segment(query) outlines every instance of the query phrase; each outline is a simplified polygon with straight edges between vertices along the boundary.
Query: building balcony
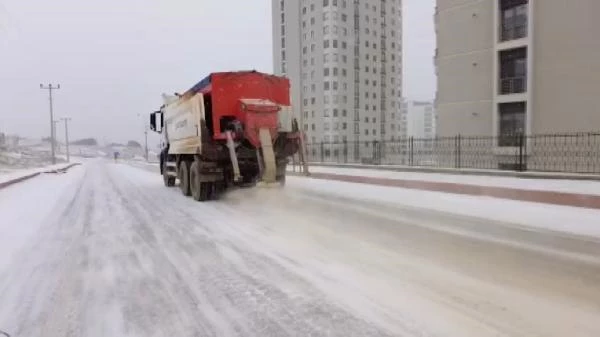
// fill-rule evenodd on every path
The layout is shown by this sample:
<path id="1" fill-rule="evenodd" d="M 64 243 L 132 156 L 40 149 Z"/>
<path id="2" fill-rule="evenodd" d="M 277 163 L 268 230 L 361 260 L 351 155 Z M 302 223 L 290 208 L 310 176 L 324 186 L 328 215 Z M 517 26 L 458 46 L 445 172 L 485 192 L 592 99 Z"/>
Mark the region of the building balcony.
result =
<path id="1" fill-rule="evenodd" d="M 503 42 L 520 39 L 527 37 L 528 32 L 527 29 L 528 29 L 527 24 L 520 25 L 508 26 L 504 25 L 500 27 L 500 41 Z"/>
<path id="2" fill-rule="evenodd" d="M 527 76 L 520 76 L 518 77 L 508 77 L 500 79 L 500 94 L 503 95 L 514 94 L 525 93 L 527 89 Z"/>

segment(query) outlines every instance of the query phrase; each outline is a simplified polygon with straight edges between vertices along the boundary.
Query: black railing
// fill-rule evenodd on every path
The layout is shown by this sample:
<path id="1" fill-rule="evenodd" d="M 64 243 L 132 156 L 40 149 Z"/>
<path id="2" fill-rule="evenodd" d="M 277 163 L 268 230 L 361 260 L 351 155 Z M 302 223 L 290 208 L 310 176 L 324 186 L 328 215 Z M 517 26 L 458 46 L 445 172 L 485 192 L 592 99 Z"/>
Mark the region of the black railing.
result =
<path id="1" fill-rule="evenodd" d="M 522 76 L 518 77 L 508 77 L 500 79 L 500 94 L 504 95 L 507 94 L 523 93 L 526 92 L 527 80 L 527 76 Z"/>
<path id="2" fill-rule="evenodd" d="M 308 162 L 389 165 L 400 165 L 422 167 L 479 169 L 493 169 L 523 171 L 559 172 L 600 174 L 600 132 L 585 133 L 534 135 L 503 135 L 498 137 L 478 136 L 465 136 L 426 138 L 407 138 L 391 141 L 383 141 L 328 143 L 307 144 Z M 350 155 L 358 147 L 358 156 Z"/>
<path id="3" fill-rule="evenodd" d="M 527 24 L 513 25 L 501 25 L 500 29 L 501 35 L 500 37 L 502 42 L 506 41 L 519 39 L 527 37 Z"/>

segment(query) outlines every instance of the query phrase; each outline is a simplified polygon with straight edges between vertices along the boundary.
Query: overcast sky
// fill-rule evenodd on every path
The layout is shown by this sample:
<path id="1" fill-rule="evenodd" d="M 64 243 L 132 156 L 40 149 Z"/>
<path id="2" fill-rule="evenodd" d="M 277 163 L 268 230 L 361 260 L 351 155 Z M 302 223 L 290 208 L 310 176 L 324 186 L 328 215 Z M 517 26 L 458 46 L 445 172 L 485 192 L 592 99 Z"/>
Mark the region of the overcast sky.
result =
<path id="1" fill-rule="evenodd" d="M 146 115 L 161 104 L 160 93 L 185 90 L 210 72 L 247 69 L 272 72 L 271 31 L 271 0 L 111 0 L 93 1 L 71 0 L 0 0 L 0 132 L 36 137 L 49 135 L 48 93 L 39 89 L 39 84 L 60 83 L 61 87 L 55 94 L 55 110 L 57 118 L 64 116 L 72 117 L 71 138 L 91 137 L 109 141 L 142 140 Z M 430 99 L 434 97 L 435 83 L 432 57 L 435 44 L 433 25 L 434 0 L 404 0 L 404 93 L 408 99 Z"/>

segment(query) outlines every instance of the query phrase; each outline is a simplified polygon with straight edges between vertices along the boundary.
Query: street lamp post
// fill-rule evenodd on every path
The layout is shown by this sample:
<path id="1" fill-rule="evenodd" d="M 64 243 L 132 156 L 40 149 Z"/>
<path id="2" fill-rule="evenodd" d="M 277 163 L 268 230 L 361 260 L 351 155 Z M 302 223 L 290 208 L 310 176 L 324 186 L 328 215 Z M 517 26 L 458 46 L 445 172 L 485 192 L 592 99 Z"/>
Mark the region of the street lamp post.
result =
<path id="1" fill-rule="evenodd" d="M 61 118 L 62 121 L 64 121 L 65 131 L 65 142 L 66 150 L 67 162 L 70 162 L 69 143 L 68 124 L 69 121 L 71 121 L 71 118 L 67 117 Z"/>
<path id="2" fill-rule="evenodd" d="M 53 123 L 54 141 L 53 143 L 55 147 L 55 152 L 60 152 L 60 147 L 58 143 L 57 136 L 57 124 L 60 123 L 60 120 L 54 120 Z"/>
<path id="3" fill-rule="evenodd" d="M 148 127 L 145 121 L 144 124 L 144 133 L 145 143 L 144 152 L 146 161 L 148 162 L 149 158 L 148 139 Z M 140 113 L 137 113 L 138 118 L 139 117 L 143 117 L 144 116 Z"/>
<path id="4" fill-rule="evenodd" d="M 50 139 L 51 143 L 51 149 L 52 163 L 56 165 L 55 148 L 55 132 L 54 125 L 53 108 L 53 104 L 52 91 L 60 89 L 60 85 L 59 83 L 56 87 L 51 84 L 47 86 L 42 85 L 44 84 L 40 84 L 40 89 L 48 90 L 49 96 L 50 123 L 51 133 Z"/>

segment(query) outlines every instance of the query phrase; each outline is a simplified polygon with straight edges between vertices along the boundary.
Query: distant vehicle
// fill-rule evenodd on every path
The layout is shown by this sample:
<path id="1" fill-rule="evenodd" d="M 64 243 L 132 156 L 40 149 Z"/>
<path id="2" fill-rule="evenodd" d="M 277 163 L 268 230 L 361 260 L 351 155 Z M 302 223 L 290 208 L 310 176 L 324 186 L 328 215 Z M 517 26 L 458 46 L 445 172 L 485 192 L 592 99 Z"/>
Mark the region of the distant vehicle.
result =
<path id="1" fill-rule="evenodd" d="M 151 129 L 162 134 L 164 145 L 160 155 L 160 171 L 166 186 L 174 186 L 177 178 L 183 194 L 199 201 L 214 199 L 229 186 L 252 186 L 259 181 L 284 184 L 288 159 L 303 147 L 303 137 L 293 116 L 290 101 L 290 84 L 287 78 L 250 71 L 213 73 L 198 83 L 182 95 L 169 96 L 163 95 L 164 105 L 150 116 Z"/>

